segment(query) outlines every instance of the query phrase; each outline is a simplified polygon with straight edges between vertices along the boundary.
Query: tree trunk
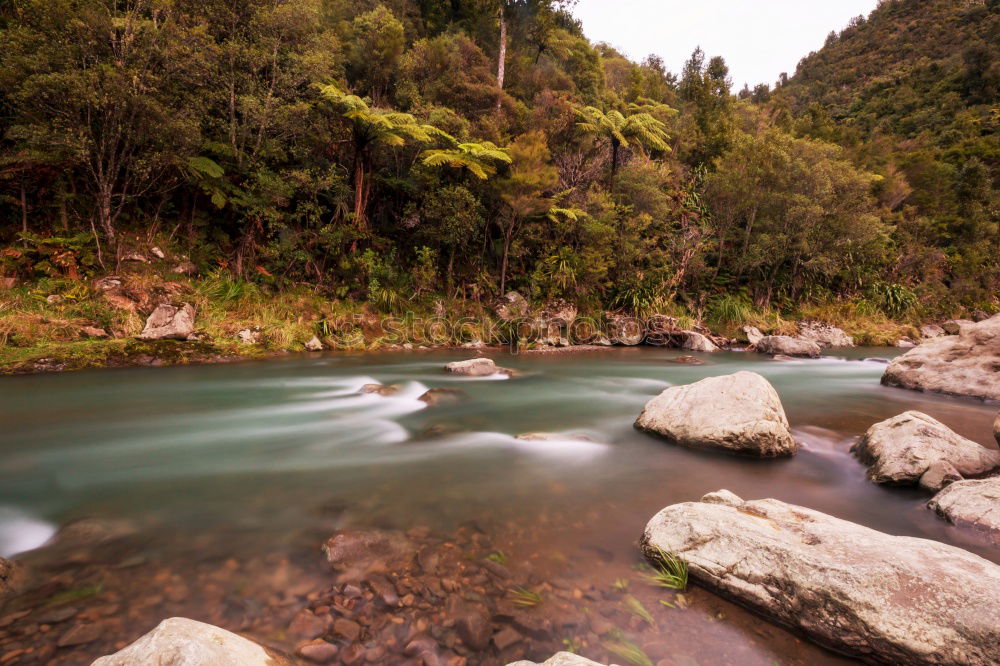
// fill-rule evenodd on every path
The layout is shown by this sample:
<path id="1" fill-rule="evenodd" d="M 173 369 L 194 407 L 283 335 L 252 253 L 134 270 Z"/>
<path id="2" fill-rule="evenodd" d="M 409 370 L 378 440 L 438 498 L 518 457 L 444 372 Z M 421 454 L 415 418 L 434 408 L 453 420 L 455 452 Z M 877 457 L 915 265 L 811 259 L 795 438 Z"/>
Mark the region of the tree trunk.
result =
<path id="1" fill-rule="evenodd" d="M 496 103 L 496 111 L 500 113 L 502 105 L 502 99 L 505 77 L 505 66 L 507 47 L 507 22 L 502 1 L 499 9 L 500 31 L 500 36 L 497 75 L 497 79 L 498 93 Z"/>
<path id="2" fill-rule="evenodd" d="M 617 140 L 613 139 L 611 144 L 612 152 L 611 170 L 609 186 L 609 192 L 613 195 L 615 181 L 618 169 L 618 165 L 620 149 L 620 144 Z"/>
<path id="3" fill-rule="evenodd" d="M 365 216 L 365 202 L 366 198 L 365 193 L 365 161 L 361 155 L 355 157 L 354 179 L 355 199 L 354 211 L 356 228 L 360 231 L 364 231 L 368 225 Z"/>
<path id="4" fill-rule="evenodd" d="M 115 241 L 115 234 L 113 218 L 112 194 L 110 184 L 103 184 L 98 187 L 98 219 L 101 229 L 104 233 L 109 243 L 114 247 Z"/>

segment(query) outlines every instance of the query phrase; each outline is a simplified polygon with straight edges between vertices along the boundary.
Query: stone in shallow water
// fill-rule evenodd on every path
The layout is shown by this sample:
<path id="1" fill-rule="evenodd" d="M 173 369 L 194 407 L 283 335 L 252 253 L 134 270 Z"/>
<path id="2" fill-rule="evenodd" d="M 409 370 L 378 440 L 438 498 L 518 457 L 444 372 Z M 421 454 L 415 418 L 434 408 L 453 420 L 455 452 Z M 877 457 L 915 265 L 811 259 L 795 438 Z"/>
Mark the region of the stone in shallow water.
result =
<path id="1" fill-rule="evenodd" d="M 457 404 L 468 399 L 468 395 L 464 392 L 460 390 L 451 388 L 435 388 L 427 391 L 417 398 L 418 400 L 425 403 L 431 407 L 452 404 Z"/>
<path id="2" fill-rule="evenodd" d="M 509 664 L 506 666 L 601 666 L 599 663 L 569 652 L 560 652 L 544 662 L 540 663 L 525 661 L 520 661 Z"/>
<path id="3" fill-rule="evenodd" d="M 492 359 L 486 358 L 476 358 L 463 361 L 457 361 L 446 364 L 445 368 L 448 372 L 462 376 L 479 377 L 490 376 L 502 371 L 503 369 L 498 367 Z"/>
<path id="4" fill-rule="evenodd" d="M 963 325 L 958 335 L 940 337 L 926 341 L 917 347 L 894 359 L 887 368 L 882 378 L 883 385 L 915 390 L 996 400 L 1000 400 L 1000 314 L 982 322 Z"/>
<path id="5" fill-rule="evenodd" d="M 959 435 L 928 415 L 915 411 L 909 411 L 872 426 L 851 450 L 863 463 L 869 466 L 868 478 L 875 483 L 899 485 L 918 484 L 929 490 L 938 490 L 957 475 L 961 478 L 986 474 L 1000 465 L 1000 451 L 988 449 Z"/>
<path id="6" fill-rule="evenodd" d="M 270 652 L 261 646 L 240 636 L 215 626 L 185 618 L 170 618 L 162 622 L 154 629 L 117 653 L 97 659 L 91 666 L 290 666 L 290 660 Z"/>
<path id="7" fill-rule="evenodd" d="M 772 499 L 745 502 L 729 491 L 718 491 L 698 502 L 679 503 L 661 510 L 648 524 L 640 544 L 647 557 L 655 557 L 659 550 L 675 553 L 688 563 L 691 578 L 711 590 L 739 602 L 775 622 L 804 632 L 821 645 L 877 663 L 990 665 L 1000 663 L 1000 632 L 995 619 L 1000 611 L 1000 566 L 959 548 L 924 539 L 892 536 L 818 512 Z"/>
<path id="8" fill-rule="evenodd" d="M 778 394 L 766 379 L 755 373 L 742 371 L 731 375 L 710 378 L 688 385 L 669 388 L 648 403 L 634 425 L 639 429 L 660 435 L 678 444 L 693 448 L 725 450 L 734 453 L 759 457 L 789 456 L 796 452 L 797 446 L 789 430 L 789 425 Z"/>
<path id="9" fill-rule="evenodd" d="M 983 531 L 994 541 L 1000 541 L 1000 476 L 987 479 L 958 481 L 945 488 L 930 500 L 927 506 L 954 524 L 970 526 Z"/>
<path id="10" fill-rule="evenodd" d="M 756 343 L 757 350 L 761 353 L 796 357 L 817 358 L 821 355 L 821 348 L 815 341 L 787 336 L 765 336 Z"/>

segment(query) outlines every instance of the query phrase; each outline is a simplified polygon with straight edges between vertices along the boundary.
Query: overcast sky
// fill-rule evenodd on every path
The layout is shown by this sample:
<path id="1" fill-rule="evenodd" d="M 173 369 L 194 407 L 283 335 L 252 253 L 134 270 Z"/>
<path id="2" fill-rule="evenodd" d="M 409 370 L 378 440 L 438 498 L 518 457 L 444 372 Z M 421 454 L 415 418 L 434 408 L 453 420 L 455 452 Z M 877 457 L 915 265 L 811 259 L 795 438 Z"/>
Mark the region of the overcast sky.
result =
<path id="1" fill-rule="evenodd" d="M 810 52 L 819 49 L 830 31 L 843 29 L 852 17 L 872 12 L 879 0 L 579 0 L 574 13 L 583 23 L 585 33 L 593 42 L 606 41 L 634 60 L 640 60 L 653 53 L 662 57 L 668 69 L 677 74 L 696 46 L 700 45 L 708 56 L 723 55 L 730 69 L 735 91 L 746 82 L 752 86 L 761 82 L 774 83 L 781 72 L 793 74 L 799 60 Z"/>

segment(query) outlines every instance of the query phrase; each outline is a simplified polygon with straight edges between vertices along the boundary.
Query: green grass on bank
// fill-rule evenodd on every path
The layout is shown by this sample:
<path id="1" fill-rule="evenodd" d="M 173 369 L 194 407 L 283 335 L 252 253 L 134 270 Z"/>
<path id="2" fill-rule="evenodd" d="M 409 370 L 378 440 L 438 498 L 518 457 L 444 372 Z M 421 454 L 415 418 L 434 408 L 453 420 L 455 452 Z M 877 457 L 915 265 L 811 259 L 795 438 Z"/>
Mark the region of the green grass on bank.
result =
<path id="1" fill-rule="evenodd" d="M 325 297 L 316 287 L 301 285 L 280 289 L 235 278 L 221 270 L 194 279 L 168 271 L 168 265 L 136 264 L 114 274 L 121 284 L 104 290 L 97 281 L 45 278 L 0 292 L 0 372 L 20 372 L 38 369 L 62 369 L 141 364 L 152 359 L 164 364 L 188 363 L 219 357 L 256 357 L 275 353 L 304 351 L 304 343 L 316 335 L 329 350 L 370 350 L 404 342 L 419 346 L 456 346 L 473 341 L 500 345 L 515 334 L 493 318 L 488 309 L 473 301 L 445 301 L 431 297 L 405 304 L 406 314 L 379 313 L 371 304 Z M 657 312 L 675 317 L 685 329 L 700 322 L 717 333 L 741 339 L 743 325 L 754 325 L 766 333 L 796 334 L 796 321 L 817 320 L 841 327 L 861 345 L 891 345 L 903 337 L 916 337 L 914 323 L 895 321 L 857 301 L 807 305 L 785 314 L 769 308 L 757 308 L 737 296 L 713 299 L 701 312 L 690 312 L 678 303 L 662 304 Z M 148 314 L 158 302 L 191 303 L 197 310 L 196 324 L 201 341 L 150 343 L 136 340 Z M 240 341 L 238 334 L 246 329 L 256 333 L 258 341 L 251 345 Z M 96 328 L 108 333 L 106 338 L 91 338 Z M 600 321 L 604 313 L 582 313 Z"/>

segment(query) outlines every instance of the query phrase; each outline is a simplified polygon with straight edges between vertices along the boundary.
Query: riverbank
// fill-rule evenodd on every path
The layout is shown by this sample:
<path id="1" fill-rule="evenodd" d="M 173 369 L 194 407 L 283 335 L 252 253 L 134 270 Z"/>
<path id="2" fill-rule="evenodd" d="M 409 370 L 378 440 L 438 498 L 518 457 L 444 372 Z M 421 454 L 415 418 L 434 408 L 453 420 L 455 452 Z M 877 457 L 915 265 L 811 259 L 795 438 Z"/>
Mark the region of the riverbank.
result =
<path id="1" fill-rule="evenodd" d="M 672 303 L 663 306 L 671 314 L 642 316 L 637 338 L 633 319 L 624 314 L 585 309 L 564 301 L 531 304 L 514 292 L 511 300 L 449 300 L 427 296 L 381 311 L 369 303 L 331 297 L 326 290 L 310 285 L 277 285 L 238 280 L 223 269 L 200 275 L 191 263 L 134 253 L 113 272 L 87 280 L 48 279 L 5 285 L 0 292 L 0 374 L 22 374 L 106 367 L 155 366 L 227 362 L 322 350 L 346 351 L 502 347 L 524 351 L 591 350 L 612 344 L 632 346 L 644 343 L 644 333 L 669 334 L 697 331 L 720 345 L 747 342 L 744 326 L 754 326 L 769 334 L 796 334 L 799 320 L 819 321 L 842 329 L 860 345 L 894 345 L 900 340 L 920 337 L 913 324 L 865 314 L 853 303 L 805 306 L 791 313 L 745 309 L 726 314 L 713 310 L 700 316 Z M 190 305 L 194 316 L 192 331 L 182 340 L 141 339 L 149 318 L 158 307 Z M 665 342 L 683 344 L 683 337 Z"/>

